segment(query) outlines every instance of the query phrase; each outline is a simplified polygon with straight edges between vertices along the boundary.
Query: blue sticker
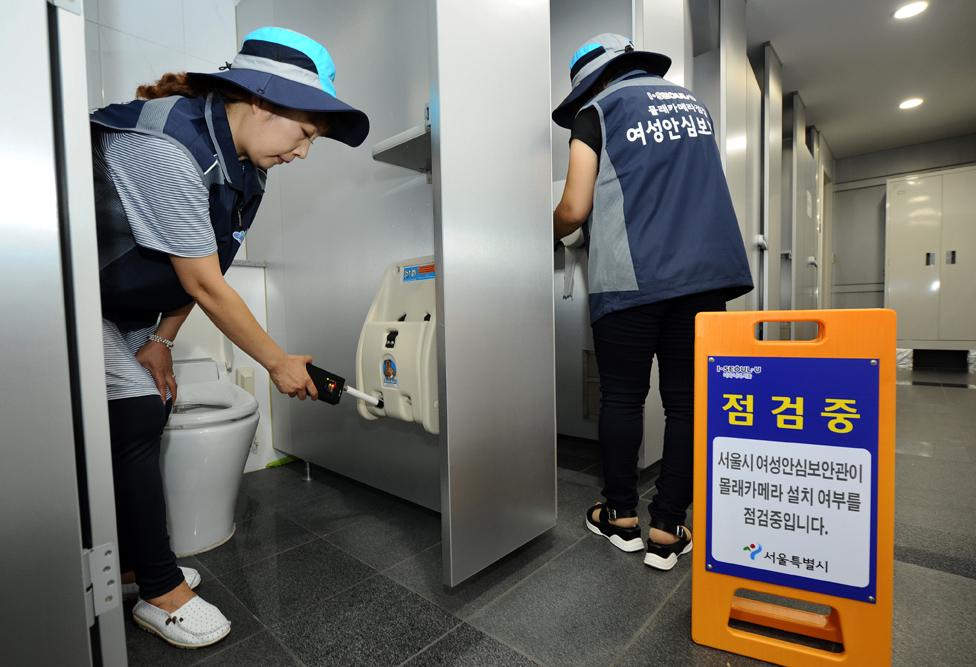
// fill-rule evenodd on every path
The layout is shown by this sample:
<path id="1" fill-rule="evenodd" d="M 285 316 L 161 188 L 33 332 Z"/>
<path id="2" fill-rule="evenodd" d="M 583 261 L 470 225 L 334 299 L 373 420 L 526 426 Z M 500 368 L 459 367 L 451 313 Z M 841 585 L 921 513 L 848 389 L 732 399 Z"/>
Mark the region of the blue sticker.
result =
<path id="1" fill-rule="evenodd" d="M 430 280 L 436 278 L 435 264 L 431 263 L 430 264 L 406 266 L 402 268 L 403 282 L 409 282 L 426 280 Z"/>
<path id="2" fill-rule="evenodd" d="M 245 238 L 246 231 L 235 231 L 232 235 L 234 239 L 239 243 L 237 244 L 242 244 Z"/>
<path id="3" fill-rule="evenodd" d="M 708 365 L 707 392 L 707 486 L 706 563 L 711 571 L 871 603 L 876 592 L 877 515 L 877 470 L 879 403 L 878 366 L 869 359 L 715 357 Z"/>

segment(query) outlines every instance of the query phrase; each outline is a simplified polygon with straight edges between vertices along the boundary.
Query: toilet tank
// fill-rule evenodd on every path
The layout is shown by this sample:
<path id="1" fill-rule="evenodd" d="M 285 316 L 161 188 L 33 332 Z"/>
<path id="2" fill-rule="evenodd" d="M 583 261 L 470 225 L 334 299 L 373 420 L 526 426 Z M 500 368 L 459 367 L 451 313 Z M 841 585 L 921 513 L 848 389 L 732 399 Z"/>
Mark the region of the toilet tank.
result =
<path id="1" fill-rule="evenodd" d="M 218 362 L 212 359 L 189 359 L 174 361 L 173 366 L 177 384 L 191 384 L 205 382 L 212 382 L 220 380 L 221 378 Z"/>
<path id="2" fill-rule="evenodd" d="M 363 401 L 358 401 L 358 412 L 367 419 L 390 417 L 421 424 L 430 433 L 437 434 L 439 430 L 439 414 L 437 378 L 435 265 L 433 256 L 398 261 L 386 270 L 361 332 L 357 352 L 357 385 L 363 391 L 383 400 L 384 408 L 369 406 Z"/>

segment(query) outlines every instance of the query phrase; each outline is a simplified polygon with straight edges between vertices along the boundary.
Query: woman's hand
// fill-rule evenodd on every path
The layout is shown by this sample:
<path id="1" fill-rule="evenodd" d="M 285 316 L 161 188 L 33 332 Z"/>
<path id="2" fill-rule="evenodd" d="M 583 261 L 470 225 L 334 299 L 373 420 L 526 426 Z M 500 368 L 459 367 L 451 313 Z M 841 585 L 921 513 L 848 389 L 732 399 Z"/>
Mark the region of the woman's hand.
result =
<path id="1" fill-rule="evenodd" d="M 312 357 L 305 355 L 286 355 L 279 362 L 268 368 L 271 379 L 280 393 L 303 400 L 308 396 L 315 400 L 318 396 L 318 392 L 306 369 L 306 364 L 312 362 Z"/>
<path id="2" fill-rule="evenodd" d="M 164 344 L 153 341 L 149 341 L 137 351 L 135 358 L 141 365 L 149 371 L 164 403 L 166 402 L 166 393 L 167 387 L 175 404 L 177 394 L 177 384 L 173 370 L 172 353 Z"/>

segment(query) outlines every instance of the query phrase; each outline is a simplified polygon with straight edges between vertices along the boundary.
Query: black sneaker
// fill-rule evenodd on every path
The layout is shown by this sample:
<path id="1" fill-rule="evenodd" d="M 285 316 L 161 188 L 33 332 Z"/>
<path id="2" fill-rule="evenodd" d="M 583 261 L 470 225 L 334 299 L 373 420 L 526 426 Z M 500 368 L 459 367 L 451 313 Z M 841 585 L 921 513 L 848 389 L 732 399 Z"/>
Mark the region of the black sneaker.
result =
<path id="1" fill-rule="evenodd" d="M 653 568 L 666 571 L 672 569 L 677 563 L 679 556 L 690 553 L 692 549 L 692 536 L 685 527 L 678 525 L 664 525 L 652 521 L 652 527 L 675 535 L 679 538 L 677 542 L 667 545 L 662 545 L 655 543 L 648 536 L 644 564 Z"/>
<path id="2" fill-rule="evenodd" d="M 601 535 L 609 540 L 611 544 L 625 552 L 634 552 L 642 550 L 644 546 L 640 528 L 636 526 L 631 528 L 622 527 L 611 524 L 610 521 L 619 518 L 637 517 L 637 512 L 633 510 L 626 511 L 609 509 L 602 503 L 598 503 L 586 511 L 586 527 L 595 534 Z M 592 521 L 592 512 L 599 509 L 598 522 Z"/>

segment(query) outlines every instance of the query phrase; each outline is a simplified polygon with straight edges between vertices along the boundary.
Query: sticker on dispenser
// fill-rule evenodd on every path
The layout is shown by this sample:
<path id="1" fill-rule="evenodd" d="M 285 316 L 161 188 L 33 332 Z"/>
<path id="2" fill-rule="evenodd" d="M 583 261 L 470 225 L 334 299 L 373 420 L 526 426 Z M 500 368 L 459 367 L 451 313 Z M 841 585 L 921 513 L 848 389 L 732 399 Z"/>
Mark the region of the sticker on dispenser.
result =
<path id="1" fill-rule="evenodd" d="M 391 356 L 387 355 L 383 360 L 381 369 L 383 380 L 383 385 L 387 387 L 397 387 L 398 383 L 396 362 Z"/>
<path id="2" fill-rule="evenodd" d="M 434 279 L 436 277 L 435 264 L 431 263 L 430 264 L 405 266 L 402 269 L 403 282 L 410 282 Z"/>

